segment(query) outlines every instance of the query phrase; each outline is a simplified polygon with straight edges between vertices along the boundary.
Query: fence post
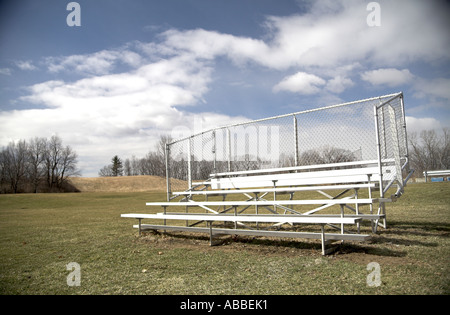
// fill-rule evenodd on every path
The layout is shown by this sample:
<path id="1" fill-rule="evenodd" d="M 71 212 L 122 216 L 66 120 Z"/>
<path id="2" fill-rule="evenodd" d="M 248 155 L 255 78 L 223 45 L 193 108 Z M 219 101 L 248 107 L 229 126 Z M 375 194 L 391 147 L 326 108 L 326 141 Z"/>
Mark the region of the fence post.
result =
<path id="1" fill-rule="evenodd" d="M 217 173 L 216 164 L 217 157 L 216 152 L 216 131 L 214 130 L 212 131 L 213 143 L 212 151 L 213 155 L 213 173 L 215 174 Z"/>
<path id="2" fill-rule="evenodd" d="M 380 177 L 379 181 L 380 189 L 380 198 L 384 198 L 383 185 L 382 166 L 381 160 L 380 133 L 378 119 L 378 109 L 376 105 L 374 105 L 374 115 L 376 132 L 376 136 L 377 154 L 379 171 Z"/>
<path id="3" fill-rule="evenodd" d="M 165 148 L 165 155 L 166 173 L 166 181 L 167 197 L 167 201 L 170 201 L 170 195 L 171 191 L 170 182 L 170 168 L 169 163 L 170 147 L 168 143 L 166 143 Z"/>
<path id="4" fill-rule="evenodd" d="M 401 109 L 403 122 L 402 127 L 403 127 L 405 151 L 405 155 L 406 161 L 410 162 L 409 161 L 409 157 L 408 142 L 407 138 L 406 119 L 404 107 L 403 93 L 401 93 L 400 97 Z M 407 171 L 409 168 L 409 162 L 408 164 L 408 168 Z"/>
<path id="5" fill-rule="evenodd" d="M 293 115 L 294 131 L 294 146 L 295 150 L 294 155 L 295 166 L 299 166 L 298 151 L 298 132 L 297 119 L 295 115 Z"/>
<path id="6" fill-rule="evenodd" d="M 227 136 L 228 152 L 228 172 L 231 172 L 231 137 L 229 128 L 227 128 Z"/>
<path id="7" fill-rule="evenodd" d="M 395 109 L 389 103 L 388 108 L 389 116 L 390 120 L 391 138 L 393 149 L 393 153 L 395 162 L 396 174 L 397 180 L 399 185 L 403 188 L 402 167 L 400 159 L 400 149 L 398 133 Z"/>
<path id="8" fill-rule="evenodd" d="M 192 136 L 188 138 L 188 187 L 190 191 L 192 188 Z"/>

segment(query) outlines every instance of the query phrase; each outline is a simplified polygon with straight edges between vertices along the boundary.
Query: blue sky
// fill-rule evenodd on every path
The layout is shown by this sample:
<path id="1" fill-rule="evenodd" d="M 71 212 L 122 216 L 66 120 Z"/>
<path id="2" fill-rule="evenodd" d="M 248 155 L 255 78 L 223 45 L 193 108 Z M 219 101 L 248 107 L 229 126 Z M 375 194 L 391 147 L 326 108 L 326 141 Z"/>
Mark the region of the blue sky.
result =
<path id="1" fill-rule="evenodd" d="M 424 129 L 450 127 L 450 4 L 446 1 L 399 0 L 379 1 L 379 26 L 368 26 L 369 1 L 357 0 L 279 1 L 259 0 L 166 0 L 162 1 L 124 0 L 75 1 L 80 5 L 81 26 L 67 26 L 66 19 L 71 12 L 65 9 L 69 1 L 55 0 L 27 1 L 0 1 L 0 147 L 14 140 L 58 135 L 77 151 L 83 176 L 92 176 L 116 154 L 123 158 L 144 156 L 149 150 L 153 150 L 160 135 L 171 134 L 180 128 L 195 131 L 245 120 L 267 117 L 327 105 L 404 91 L 408 132 L 417 132 Z"/>

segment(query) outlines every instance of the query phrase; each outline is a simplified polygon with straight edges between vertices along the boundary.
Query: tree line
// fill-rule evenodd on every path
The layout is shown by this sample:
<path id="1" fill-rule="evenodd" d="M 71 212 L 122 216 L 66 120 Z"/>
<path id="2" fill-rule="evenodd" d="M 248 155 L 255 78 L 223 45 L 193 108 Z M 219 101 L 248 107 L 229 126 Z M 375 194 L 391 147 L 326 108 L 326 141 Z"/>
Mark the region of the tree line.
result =
<path id="1" fill-rule="evenodd" d="M 106 165 L 99 170 L 98 175 L 102 177 L 115 176 L 127 176 L 148 175 L 152 175 L 164 177 L 165 175 L 165 151 L 166 143 L 172 142 L 172 138 L 169 136 L 161 136 L 158 143 L 156 145 L 155 150 L 148 153 L 142 158 L 138 158 L 134 155 L 130 158 L 126 158 L 124 161 L 116 155 L 112 159 L 110 164 Z"/>
<path id="2" fill-rule="evenodd" d="M 134 155 L 130 158 L 123 160 L 116 155 L 111 159 L 111 163 L 101 168 L 98 175 L 102 177 L 115 176 L 125 176 L 152 175 L 166 177 L 166 166 L 165 151 L 166 143 L 170 143 L 173 139 L 169 136 L 161 136 L 159 141 L 156 146 L 154 151 L 151 151 L 141 158 L 136 158 Z M 330 146 L 315 150 L 310 150 L 303 153 L 299 158 L 301 165 L 347 162 L 357 159 L 351 151 Z M 249 154 L 245 154 L 234 158 L 231 165 L 233 171 L 240 171 L 267 168 L 268 167 L 285 167 L 294 166 L 294 156 L 281 154 L 277 165 L 274 166 L 272 161 L 255 157 Z M 215 163 L 210 160 L 196 160 L 193 156 L 191 159 L 191 175 L 193 180 L 203 180 L 208 178 L 210 174 L 214 172 L 214 166 L 216 172 L 226 172 L 228 169 L 228 161 L 217 160 Z M 170 172 L 170 177 L 183 180 L 187 180 L 188 166 L 188 160 L 186 154 L 181 156 L 172 156 L 168 159 Z"/>
<path id="3" fill-rule="evenodd" d="M 0 151 L 0 193 L 39 192 L 54 192 L 69 191 L 73 189 L 68 182 L 69 176 L 79 176 L 80 174 L 77 165 L 77 153 L 69 146 L 64 146 L 62 139 L 58 136 L 54 135 L 49 139 L 40 137 L 36 137 L 29 140 L 24 140 L 12 141 Z"/>
<path id="4" fill-rule="evenodd" d="M 0 151 L 0 193 L 69 191 L 74 189 L 68 182 L 68 178 L 72 176 L 79 176 L 80 172 L 77 166 L 78 160 L 78 155 L 69 145 L 65 146 L 61 138 L 55 135 L 50 138 L 35 137 L 29 140 L 12 141 Z M 408 133 L 409 160 L 410 167 L 414 169 L 416 177 L 423 177 L 423 171 L 450 169 L 450 132 L 448 128 L 444 128 L 441 132 L 434 130 L 425 130 L 419 133 Z M 153 175 L 165 177 L 165 146 L 172 141 L 171 136 L 161 136 L 154 150 L 139 158 L 133 156 L 122 161 L 118 156 L 114 156 L 110 164 L 102 168 L 99 172 L 99 176 L 118 176 Z M 299 158 L 300 165 L 341 162 L 357 160 L 353 152 L 333 147 L 328 147 L 318 151 L 312 150 L 302 153 Z M 191 165 L 192 179 L 205 179 L 214 169 L 213 161 L 193 161 Z M 244 170 L 262 168 L 269 162 L 248 156 L 233 162 L 233 170 Z M 169 159 L 169 163 L 172 177 L 186 180 L 187 174 L 187 159 Z M 292 166 L 294 162 L 293 156 L 280 156 L 279 167 Z M 216 161 L 216 170 L 227 171 L 228 163 L 224 161 Z"/>

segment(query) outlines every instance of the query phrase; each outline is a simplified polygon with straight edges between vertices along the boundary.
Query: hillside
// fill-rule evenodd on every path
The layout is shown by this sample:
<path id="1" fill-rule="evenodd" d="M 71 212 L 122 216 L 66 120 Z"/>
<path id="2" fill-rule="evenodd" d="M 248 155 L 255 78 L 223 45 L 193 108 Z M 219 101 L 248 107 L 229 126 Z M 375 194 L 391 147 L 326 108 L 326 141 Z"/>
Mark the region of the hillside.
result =
<path id="1" fill-rule="evenodd" d="M 82 192 L 133 192 L 156 191 L 166 191 L 166 178 L 155 176 L 130 176 L 108 177 L 95 177 L 91 178 L 83 177 L 74 177 L 70 179 L 70 183 L 78 190 Z"/>

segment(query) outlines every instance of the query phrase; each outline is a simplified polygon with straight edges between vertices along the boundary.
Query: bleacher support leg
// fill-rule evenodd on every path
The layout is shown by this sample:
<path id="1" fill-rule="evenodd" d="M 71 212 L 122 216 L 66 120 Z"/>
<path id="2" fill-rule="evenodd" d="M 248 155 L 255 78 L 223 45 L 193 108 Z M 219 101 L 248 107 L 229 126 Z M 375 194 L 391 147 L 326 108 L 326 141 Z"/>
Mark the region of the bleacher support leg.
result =
<path id="1" fill-rule="evenodd" d="M 326 240 L 325 237 L 325 224 L 321 224 L 321 236 L 322 254 L 324 256 L 334 252 L 337 248 L 336 244 L 334 247 L 326 248 L 326 246 L 334 242 L 331 240 Z"/>
<path id="2" fill-rule="evenodd" d="M 321 225 L 321 239 L 322 251 L 322 255 L 326 255 L 325 244 L 325 240 L 324 225 Z"/>
<path id="3" fill-rule="evenodd" d="M 213 238 L 212 227 L 212 223 L 211 221 L 207 221 L 207 224 L 209 224 L 210 238 L 210 246 L 213 246 Z"/>

